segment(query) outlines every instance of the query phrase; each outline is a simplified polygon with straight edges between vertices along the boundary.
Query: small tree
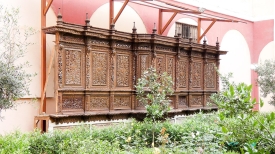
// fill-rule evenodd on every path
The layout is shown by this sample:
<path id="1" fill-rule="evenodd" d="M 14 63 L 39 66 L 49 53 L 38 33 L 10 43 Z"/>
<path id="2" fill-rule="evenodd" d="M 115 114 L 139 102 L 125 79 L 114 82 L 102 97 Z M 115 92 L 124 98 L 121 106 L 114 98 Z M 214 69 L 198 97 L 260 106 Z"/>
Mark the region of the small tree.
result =
<path id="1" fill-rule="evenodd" d="M 270 94 L 271 94 L 271 98 L 269 102 L 268 103 L 274 106 L 275 106 L 275 70 L 275 61 L 273 60 L 266 60 L 262 63 L 261 63 L 255 67 L 255 71 L 258 75 L 257 82 L 259 87 L 260 87 L 263 97 L 265 97 Z"/>
<path id="2" fill-rule="evenodd" d="M 137 96 L 138 100 L 144 104 L 147 111 L 147 116 L 151 118 L 152 118 L 153 121 L 161 119 L 170 109 L 170 101 L 169 97 L 166 96 L 168 95 L 172 95 L 174 91 L 173 90 L 173 84 L 172 77 L 170 76 L 165 72 L 159 76 L 156 72 L 156 68 L 151 67 L 147 70 L 146 70 L 138 80 L 136 87 Z"/>
<path id="3" fill-rule="evenodd" d="M 226 74 L 228 75 L 223 75 L 217 70 L 223 86 L 222 90 L 217 93 L 210 95 L 211 103 L 216 104 L 221 112 L 219 113 L 221 113 L 228 117 L 235 117 L 241 114 L 253 113 L 252 112 L 253 108 L 256 103 L 256 99 L 252 99 L 251 93 L 252 89 L 252 85 L 247 85 L 244 83 L 235 84 L 234 82 L 230 82 L 229 78 L 233 77 L 232 76 L 232 73 Z"/>
<path id="4" fill-rule="evenodd" d="M 156 120 L 164 119 L 163 118 L 163 116 L 169 112 L 170 108 L 170 102 L 169 97 L 166 96 L 168 95 L 172 95 L 174 91 L 173 90 L 173 83 L 171 75 L 170 77 L 166 72 L 162 73 L 164 74 L 158 75 L 155 68 L 151 67 L 142 74 L 141 78 L 138 79 L 138 82 L 136 86 L 137 98 L 138 100 L 144 104 L 147 111 L 147 117 L 151 118 L 153 121 L 153 140 L 152 145 L 154 146 L 154 130 Z"/>
<path id="5" fill-rule="evenodd" d="M 18 23 L 19 17 L 19 9 L 14 8 L 10 9 L 5 8 L 0 4 L 0 30 L 1 28 L 0 35 L 0 117 L 1 115 L 1 111 L 12 108 L 15 106 L 14 100 L 15 101 L 24 96 L 29 94 L 29 84 L 33 75 L 28 73 L 23 69 L 30 66 L 28 62 L 19 63 L 20 58 L 24 57 L 27 51 L 27 47 L 32 44 L 28 40 L 29 36 L 34 34 L 36 32 L 32 28 L 24 29 L 21 28 Z"/>

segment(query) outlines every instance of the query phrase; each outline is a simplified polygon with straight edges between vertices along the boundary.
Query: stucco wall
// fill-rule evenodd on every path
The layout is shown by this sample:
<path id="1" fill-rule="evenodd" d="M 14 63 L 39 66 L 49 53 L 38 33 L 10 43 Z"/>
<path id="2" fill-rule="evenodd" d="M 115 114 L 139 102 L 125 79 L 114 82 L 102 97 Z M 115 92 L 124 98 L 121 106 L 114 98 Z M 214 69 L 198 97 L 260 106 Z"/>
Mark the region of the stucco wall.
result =
<path id="1" fill-rule="evenodd" d="M 251 65 L 250 58 L 250 52 L 248 46 L 244 37 L 239 31 L 235 30 L 231 30 L 226 33 L 221 42 L 220 47 L 221 45 L 221 50 L 225 50 L 229 52 L 225 55 L 223 55 L 219 58 L 221 58 L 220 67 L 221 73 L 227 73 L 232 72 L 233 76 L 232 80 L 237 83 L 243 82 L 247 84 L 251 84 L 250 63 Z"/>
<path id="2" fill-rule="evenodd" d="M 30 0 L 26 1 L 18 0 L 14 0 L 12 1 L 0 1 L 0 3 L 6 7 L 10 8 L 12 7 L 19 8 L 20 13 L 19 14 L 20 18 L 19 20 L 19 24 L 21 28 L 27 27 L 31 27 L 35 29 L 37 33 L 29 38 L 29 41 L 35 43 L 28 48 L 28 52 L 23 60 L 24 61 L 29 61 L 31 66 L 32 67 L 25 69 L 31 73 L 37 73 L 37 75 L 32 79 L 30 87 L 30 94 L 32 95 L 27 96 L 16 102 L 17 108 L 4 111 L 3 110 L 1 115 L 4 116 L 4 119 L 0 120 L 0 134 L 16 130 L 27 131 L 32 131 L 33 129 L 34 116 L 39 114 L 40 103 L 41 87 L 41 63 L 40 59 L 41 45 L 41 34 L 40 36 L 41 22 L 40 12 L 41 0 Z M 47 87 L 47 97 L 49 97 L 47 101 L 49 105 L 47 107 L 49 113 L 54 113 L 55 109 L 54 106 L 55 106 L 52 98 L 50 98 L 54 96 L 53 87 L 53 72 L 51 72 L 49 80 L 49 84 Z M 48 67 L 50 56 L 50 49 L 53 47 L 55 38 L 52 36 L 47 36 L 47 41 L 46 45 L 47 51 L 47 65 Z M 56 21 L 55 15 L 52 9 L 49 9 L 47 16 L 47 26 L 55 25 Z"/>

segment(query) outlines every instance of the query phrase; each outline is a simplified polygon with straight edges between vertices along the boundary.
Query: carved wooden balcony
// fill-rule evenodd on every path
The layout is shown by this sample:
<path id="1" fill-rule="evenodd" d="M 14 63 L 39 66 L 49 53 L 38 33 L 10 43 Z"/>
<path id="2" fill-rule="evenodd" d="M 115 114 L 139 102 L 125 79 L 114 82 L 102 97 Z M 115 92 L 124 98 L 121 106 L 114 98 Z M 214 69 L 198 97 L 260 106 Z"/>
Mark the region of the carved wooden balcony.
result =
<path id="1" fill-rule="evenodd" d="M 133 33 L 128 33 L 114 30 L 114 25 L 109 29 L 105 29 L 93 27 L 88 24 L 86 26 L 76 25 L 59 21 L 57 26 L 49 27 L 43 29 L 44 33 L 56 35 L 56 44 L 57 48 L 55 56 L 55 85 L 57 113 L 51 116 L 52 118 L 65 117 L 79 117 L 79 120 L 84 120 L 103 119 L 107 116 L 114 115 L 129 116 L 141 113 L 145 113 L 144 106 L 136 100 L 134 84 L 135 85 L 142 72 L 152 65 L 156 68 L 157 72 L 161 73 L 165 71 L 173 77 L 175 94 L 169 98 L 171 98 L 172 113 L 182 113 L 190 110 L 205 109 L 214 109 L 217 107 L 207 106 L 210 94 L 218 92 L 219 86 L 218 77 L 214 67 L 219 67 L 219 55 L 226 54 L 226 51 L 219 51 L 219 44 L 215 46 L 194 43 L 191 38 L 185 39 L 178 37 L 170 37 L 157 35 L 153 29 L 153 34 L 138 34 L 133 27 Z"/>

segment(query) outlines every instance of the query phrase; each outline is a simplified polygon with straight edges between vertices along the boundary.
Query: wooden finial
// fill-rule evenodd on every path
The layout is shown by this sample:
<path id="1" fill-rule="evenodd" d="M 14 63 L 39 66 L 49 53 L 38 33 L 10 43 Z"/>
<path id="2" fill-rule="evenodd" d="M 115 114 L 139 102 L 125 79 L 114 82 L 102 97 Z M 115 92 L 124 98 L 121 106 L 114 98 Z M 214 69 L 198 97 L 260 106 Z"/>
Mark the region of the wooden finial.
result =
<path id="1" fill-rule="evenodd" d="M 135 22 L 133 22 L 134 24 L 132 29 L 132 33 L 136 34 L 137 32 L 137 30 L 135 26 Z"/>
<path id="2" fill-rule="evenodd" d="M 58 10 L 57 21 L 57 25 L 62 25 L 63 21 L 61 12 L 60 11 L 60 7 Z"/>
<path id="3" fill-rule="evenodd" d="M 217 38 L 216 47 L 218 51 L 220 47 L 219 45 L 218 36 Z"/>
<path id="4" fill-rule="evenodd" d="M 86 21 L 85 19 L 86 26 L 90 26 L 90 19 L 88 17 L 88 13 L 86 13 Z"/>
<path id="5" fill-rule="evenodd" d="M 152 34 L 156 34 L 156 30 L 157 31 L 155 23 L 154 22 L 154 26 Z"/>
<path id="6" fill-rule="evenodd" d="M 205 34 L 204 36 L 203 45 L 207 45 L 206 44 Z"/>
<path id="7" fill-rule="evenodd" d="M 112 30 L 115 30 L 115 26 L 113 18 L 112 19 L 111 18 L 112 22 L 110 26 L 111 31 Z"/>

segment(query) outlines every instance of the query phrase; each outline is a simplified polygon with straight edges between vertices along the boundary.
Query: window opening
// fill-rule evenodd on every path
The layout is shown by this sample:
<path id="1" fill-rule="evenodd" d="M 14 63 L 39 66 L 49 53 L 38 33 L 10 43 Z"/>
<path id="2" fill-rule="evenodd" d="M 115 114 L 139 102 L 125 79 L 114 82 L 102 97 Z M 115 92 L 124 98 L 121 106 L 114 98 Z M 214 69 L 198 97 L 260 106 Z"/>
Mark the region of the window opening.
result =
<path id="1" fill-rule="evenodd" d="M 187 24 L 178 22 L 176 22 L 176 34 L 180 34 L 182 38 L 189 39 L 187 38 L 192 38 L 193 40 L 191 41 L 196 42 L 197 42 L 197 26 Z"/>

